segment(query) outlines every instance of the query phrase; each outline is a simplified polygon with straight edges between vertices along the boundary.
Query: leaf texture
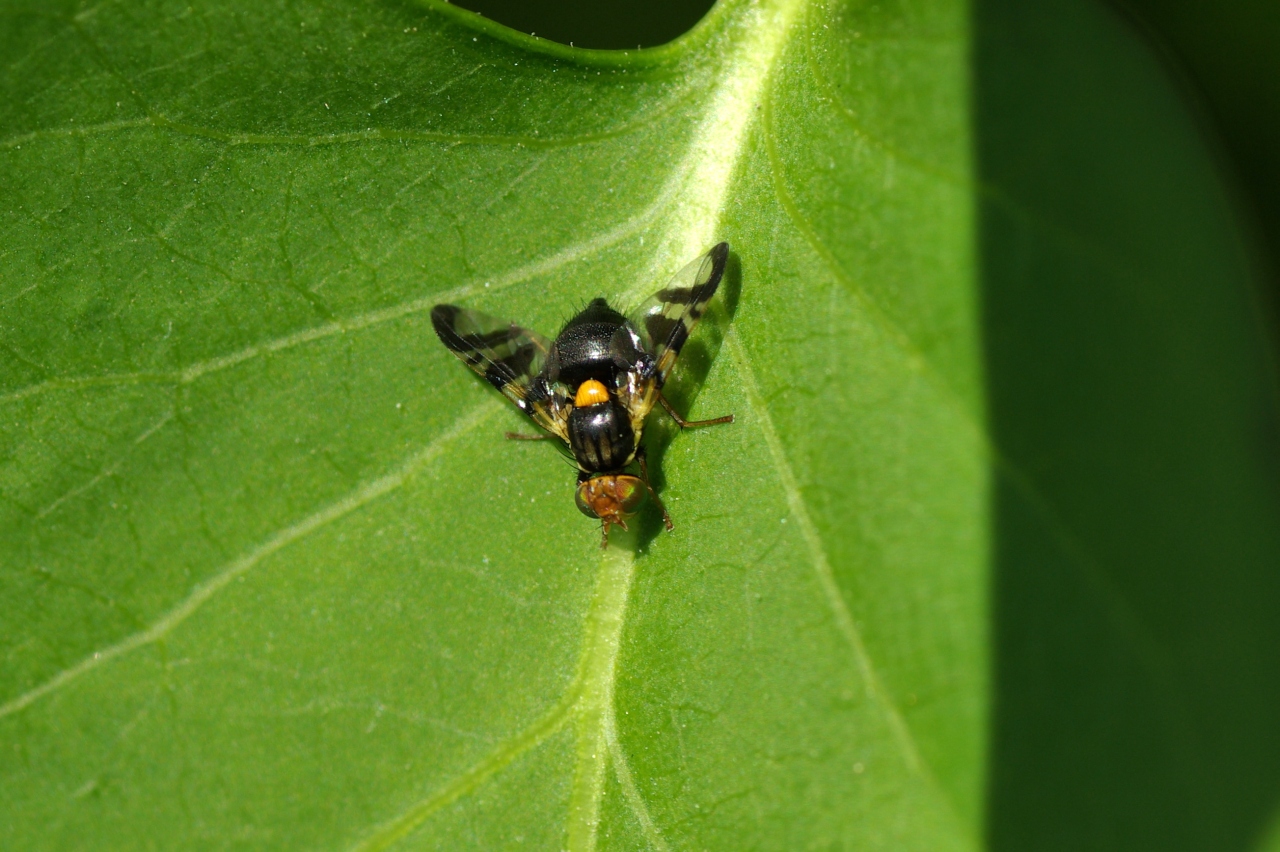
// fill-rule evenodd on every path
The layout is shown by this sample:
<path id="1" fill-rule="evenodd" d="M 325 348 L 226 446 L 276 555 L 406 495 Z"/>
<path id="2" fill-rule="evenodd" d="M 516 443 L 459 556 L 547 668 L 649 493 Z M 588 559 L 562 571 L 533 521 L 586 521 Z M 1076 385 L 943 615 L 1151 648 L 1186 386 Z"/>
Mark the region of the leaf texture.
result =
<path id="1" fill-rule="evenodd" d="M 956 2 L 853 4 L 815 0 L 723 0 L 695 30 L 665 48 L 625 53 L 582 51 L 523 37 L 441 3 L 88 3 L 5 3 L 0 111 L 0 386 L 1 824 L 12 848 L 656 849 L 975 849 L 987 844 L 1003 787 L 991 787 L 989 721 L 1007 707 L 1001 639 L 1002 490 L 1012 481 L 1054 529 L 1089 551 L 1097 532 L 1045 472 L 1035 438 L 1007 430 L 993 380 L 986 198 L 1040 221 L 1013 174 L 990 186 L 973 124 L 970 9 Z M 434 340 L 429 308 L 449 301 L 550 333 L 595 295 L 632 307 L 720 239 L 734 247 L 722 292 L 684 351 L 670 387 L 676 406 L 695 418 L 735 412 L 735 425 L 679 434 L 659 420 L 650 426 L 657 484 L 677 526 L 667 535 L 653 511 L 601 556 L 596 529 L 573 508 L 574 473 L 550 447 L 502 440 L 523 418 Z M 1092 236 L 1071 223 L 1039 230 L 1025 256 L 1051 249 L 1091 258 Z M 1253 339 L 1224 366 L 1251 364 L 1250 383 L 1266 384 L 1261 344 Z M 1196 347 L 1247 325 L 1247 313 L 1216 326 Z M 1196 440 L 1230 433 L 1235 409 Z M 1139 266 L 1145 258 L 1124 241 L 1114 252 Z M 1278 550 L 1260 526 L 1254 556 Z M 1269 497 L 1240 498 L 1262 514 Z"/>

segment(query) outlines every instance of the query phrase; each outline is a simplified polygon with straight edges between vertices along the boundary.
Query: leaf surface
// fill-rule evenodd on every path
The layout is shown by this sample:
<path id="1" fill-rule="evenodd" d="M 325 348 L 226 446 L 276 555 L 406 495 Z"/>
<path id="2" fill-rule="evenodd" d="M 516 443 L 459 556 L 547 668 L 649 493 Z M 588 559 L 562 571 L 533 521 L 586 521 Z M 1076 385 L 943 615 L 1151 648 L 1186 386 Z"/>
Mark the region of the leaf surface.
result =
<path id="1" fill-rule="evenodd" d="M 1092 541 L 1103 535 L 1038 484 L 1036 446 L 989 424 L 991 259 L 977 199 L 995 194 L 973 143 L 969 9 L 958 3 L 722 2 L 694 31 L 665 48 L 624 54 L 582 51 L 525 38 L 442 4 L 340 3 L 53 3 L 5 5 L 0 230 L 0 374 L 4 661 L 0 674 L 0 818 L 14 848 L 133 847 L 712 849 L 977 849 L 988 832 L 988 722 L 996 695 L 988 596 L 1005 539 L 992 472 L 1014 471 L 1052 520 Z M 527 424 L 435 340 L 427 312 L 447 300 L 550 333 L 592 296 L 634 306 L 721 238 L 735 250 L 721 297 L 684 352 L 670 396 L 691 417 L 736 413 L 734 426 L 678 434 L 656 415 L 650 427 L 657 482 L 677 528 L 667 535 L 653 511 L 602 555 L 595 528 L 573 508 L 573 472 L 549 446 L 501 440 Z M 1071 223 L 1036 233 L 1028 250 L 1092 257 Z M 1257 342 L 1225 357 L 1264 376 Z M 1198 348 L 1245 328 L 1248 314 L 1213 327 Z M 1234 408 L 1200 438 L 1231 432 Z M 1278 552 L 1261 532 L 1253 556 Z M 1243 293 L 1244 267 L 1223 286 Z"/>

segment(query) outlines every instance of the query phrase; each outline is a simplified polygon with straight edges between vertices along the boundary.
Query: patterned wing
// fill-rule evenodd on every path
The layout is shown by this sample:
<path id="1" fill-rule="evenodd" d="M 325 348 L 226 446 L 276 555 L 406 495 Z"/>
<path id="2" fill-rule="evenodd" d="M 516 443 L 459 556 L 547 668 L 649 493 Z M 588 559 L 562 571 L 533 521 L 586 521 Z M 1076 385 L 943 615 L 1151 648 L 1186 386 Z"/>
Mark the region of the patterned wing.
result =
<path id="1" fill-rule="evenodd" d="M 507 321 L 500 320 L 482 313 L 442 303 L 432 308 L 431 317 L 434 329 L 443 344 L 460 359 L 492 385 L 543 428 L 567 441 L 567 418 L 570 407 L 562 394 L 551 390 L 541 372 L 552 343 L 546 337 Z"/>
<path id="2" fill-rule="evenodd" d="M 721 242 L 681 270 L 667 286 L 656 293 L 631 315 L 630 321 L 640 333 L 655 361 L 656 384 L 660 388 L 671 371 L 682 347 L 716 291 L 725 270 L 729 248 L 727 242 Z"/>

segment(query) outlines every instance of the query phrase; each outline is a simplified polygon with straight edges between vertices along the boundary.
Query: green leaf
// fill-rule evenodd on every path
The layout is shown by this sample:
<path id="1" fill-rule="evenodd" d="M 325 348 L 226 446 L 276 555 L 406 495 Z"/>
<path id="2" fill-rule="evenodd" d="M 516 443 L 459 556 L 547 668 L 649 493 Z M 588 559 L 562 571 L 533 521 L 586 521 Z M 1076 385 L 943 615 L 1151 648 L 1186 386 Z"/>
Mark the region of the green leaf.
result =
<path id="1" fill-rule="evenodd" d="M 1142 46 L 1090 3 L 1065 1 L 1034 12 L 938 1 L 862 6 L 806 0 L 723 0 L 695 30 L 665 48 L 621 54 L 578 50 L 527 38 L 440 3 L 12 3 L 3 6 L 0 118 L 0 606 L 0 821 L 10 848 L 152 847 L 664 849 L 1238 847 L 1263 831 L 1277 794 L 1275 611 L 1280 543 L 1274 382 L 1248 290 L 1253 273 L 1204 145 Z M 677 526 L 669 535 L 653 510 L 602 554 L 597 529 L 573 508 L 574 473 L 550 447 L 501 439 L 527 423 L 434 340 L 427 313 L 437 301 L 461 303 L 550 333 L 588 297 L 634 305 L 719 239 L 735 249 L 723 296 L 687 348 L 670 395 L 692 417 L 736 413 L 734 426 L 678 434 L 658 415 L 649 429 L 658 486 Z"/>
<path id="2" fill-rule="evenodd" d="M 1242 224 L 1196 124 L 1163 70 L 1107 9 L 1059 0 L 1034 11 L 1000 0 L 978 8 L 974 51 L 981 194 L 984 340 L 990 428 L 996 448 L 992 503 L 994 671 L 987 824 L 992 846 L 1002 849 L 1253 849 L 1280 800 L 1280 656 L 1280 571 L 1280 445 L 1275 371 L 1256 294 L 1261 279 Z"/>

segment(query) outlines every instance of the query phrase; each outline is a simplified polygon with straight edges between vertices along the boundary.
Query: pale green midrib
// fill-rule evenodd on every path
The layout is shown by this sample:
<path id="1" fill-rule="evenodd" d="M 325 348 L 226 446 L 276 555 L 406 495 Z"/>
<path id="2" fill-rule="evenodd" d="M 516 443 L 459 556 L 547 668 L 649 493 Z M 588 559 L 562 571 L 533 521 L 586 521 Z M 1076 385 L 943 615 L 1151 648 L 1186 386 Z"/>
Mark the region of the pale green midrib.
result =
<path id="1" fill-rule="evenodd" d="M 619 540 L 604 553 L 592 605 L 587 619 L 578 679 L 581 686 L 577 718 L 578 732 L 574 778 L 570 796 L 566 833 L 568 852 L 586 852 L 595 848 L 600 803 L 605 783 L 609 746 L 606 735 L 613 710 L 617 665 L 625 623 L 626 609 L 635 568 L 634 537 L 629 535 L 626 549 Z"/>
<path id="2" fill-rule="evenodd" d="M 689 175 L 674 212 L 665 219 L 648 275 L 637 276 L 636 285 L 623 299 L 633 302 L 650 293 L 656 282 L 665 282 L 670 276 L 721 239 L 721 219 L 750 134 L 759 122 L 758 108 L 791 26 L 808 0 L 761 0 L 737 3 L 736 13 L 743 19 L 731 23 L 731 35 L 745 34 L 745 38 L 725 49 L 718 72 L 711 72 L 714 83 L 696 135 L 690 140 L 689 149 L 679 169 Z"/>
<path id="3" fill-rule="evenodd" d="M 417 829 L 431 814 L 478 786 L 480 782 L 544 740 L 531 732 L 557 730 L 570 719 L 577 723 L 574 773 L 565 833 L 568 852 L 594 852 L 610 754 L 626 797 L 649 843 L 661 852 L 667 847 L 634 786 L 616 730 L 615 685 L 629 594 L 635 571 L 635 551 L 622 549 L 623 537 L 615 535 L 612 545 L 603 555 L 595 593 L 586 621 L 577 674 L 560 701 L 539 722 L 519 734 L 483 762 L 383 827 L 357 848 L 363 850 L 384 849 Z M 737 61 L 725 61 L 710 120 L 703 125 L 704 145 L 716 137 L 715 157 L 697 160 L 691 155 L 677 173 L 689 175 L 682 185 L 680 214 L 669 217 L 654 260 L 655 269 L 672 269 L 706 249 L 718 237 L 720 216 L 750 128 L 757 122 L 755 108 L 802 0 L 786 0 L 771 5 L 780 11 L 772 27 L 760 26 L 761 39 L 738 47 Z M 634 548 L 634 536 L 625 537 L 626 544 Z M 751 7 L 759 17 L 762 3 Z M 651 280 L 638 286 L 652 289 Z"/>
<path id="4" fill-rule="evenodd" d="M 39 685 L 0 705 L 0 719 L 19 712 L 40 699 L 115 658 L 159 641 L 190 617 L 234 580 L 279 551 L 399 488 L 422 468 L 440 455 L 449 443 L 471 432 L 486 419 L 501 410 L 496 400 L 489 399 L 455 420 L 452 426 L 390 472 L 355 489 L 343 498 L 278 531 L 195 587 L 189 595 L 146 628 L 112 645 L 98 650 Z"/>
<path id="5" fill-rule="evenodd" d="M 654 277 L 677 269 L 720 239 L 721 217 L 751 130 L 758 124 L 758 107 L 790 29 L 805 0 L 779 0 L 740 6 L 748 20 L 736 22 L 736 32 L 746 32 L 748 36 L 726 51 L 706 119 L 693 139 L 685 162 L 690 176 L 677 213 L 669 217 L 653 259 L 652 276 L 642 276 L 634 291 L 624 298 L 634 301 L 641 288 L 652 289 Z M 568 852 L 595 852 L 599 815 L 610 752 L 615 753 L 615 770 L 620 782 L 631 777 L 624 752 L 617 736 L 614 689 L 628 591 L 633 573 L 634 554 L 618 555 L 616 546 L 604 555 L 594 616 L 584 646 L 584 683 L 576 762 L 566 835 Z M 651 845 L 660 850 L 667 847 L 633 784 L 624 786 L 624 794 Z"/>
<path id="6" fill-rule="evenodd" d="M 623 760 L 620 744 L 612 743 L 614 686 L 628 593 L 634 569 L 634 554 L 614 548 L 606 553 L 584 643 L 579 676 L 552 710 L 490 757 L 380 831 L 366 843 L 366 848 L 381 848 L 404 836 L 434 811 L 470 791 L 528 749 L 537 746 L 572 717 L 579 719 L 579 756 L 567 832 L 572 850 L 592 850 L 610 748 Z M 728 136 L 715 151 L 718 155 L 698 162 L 698 172 L 685 181 L 682 168 L 670 187 L 683 187 L 682 200 L 701 202 L 698 210 L 685 203 L 686 216 L 668 219 L 668 240 L 684 238 L 684 246 L 675 254 L 687 256 L 705 247 L 718 231 L 719 216 L 745 140 L 746 127 L 754 121 L 753 111 L 746 110 L 748 121 L 740 121 L 743 103 L 754 107 L 799 2 L 774 4 L 786 14 L 775 28 L 761 27 L 765 39 L 738 50 L 748 60 L 726 65 L 725 80 L 717 91 L 714 120 L 704 135 Z M 149 629 L 101 652 L 0 709 L 0 716 L 19 709 L 101 663 L 162 637 L 229 582 L 273 552 L 389 490 L 378 481 L 358 494 L 282 532 L 231 566 Z M 425 299 L 366 315 L 369 322 L 338 321 L 288 336 L 272 344 L 255 346 L 172 374 L 139 377 L 139 381 L 176 381 L 183 384 L 261 354 L 400 316 L 427 306 Z M 661 839 L 645 811 L 643 821 L 648 836 Z M 655 215 L 670 198 L 664 192 L 652 209 Z M 87 384 L 108 383 L 110 378 L 92 377 Z M 722 134 L 725 124 L 737 132 Z M 19 398 L 37 390 L 18 391 Z"/>

